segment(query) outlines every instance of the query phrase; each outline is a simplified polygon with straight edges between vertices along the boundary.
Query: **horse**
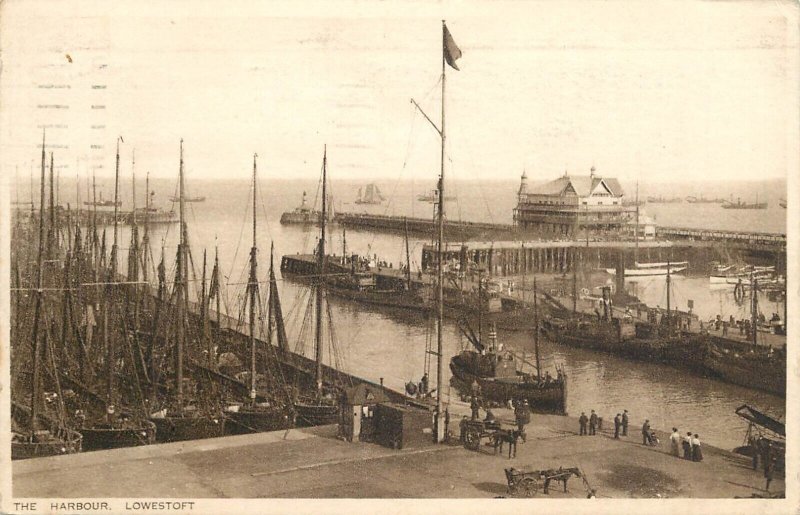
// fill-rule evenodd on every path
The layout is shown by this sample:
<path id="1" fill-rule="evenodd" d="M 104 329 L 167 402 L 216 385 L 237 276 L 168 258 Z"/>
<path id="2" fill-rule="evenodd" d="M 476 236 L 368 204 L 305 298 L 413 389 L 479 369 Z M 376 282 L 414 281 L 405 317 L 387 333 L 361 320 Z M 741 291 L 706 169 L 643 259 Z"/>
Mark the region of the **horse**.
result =
<path id="1" fill-rule="evenodd" d="M 519 430 L 513 429 L 506 430 L 502 429 L 495 432 L 492 436 L 492 441 L 494 449 L 494 453 L 497 454 L 498 450 L 502 454 L 504 442 L 509 444 L 508 451 L 508 458 L 516 457 L 517 443 L 522 434 Z"/>

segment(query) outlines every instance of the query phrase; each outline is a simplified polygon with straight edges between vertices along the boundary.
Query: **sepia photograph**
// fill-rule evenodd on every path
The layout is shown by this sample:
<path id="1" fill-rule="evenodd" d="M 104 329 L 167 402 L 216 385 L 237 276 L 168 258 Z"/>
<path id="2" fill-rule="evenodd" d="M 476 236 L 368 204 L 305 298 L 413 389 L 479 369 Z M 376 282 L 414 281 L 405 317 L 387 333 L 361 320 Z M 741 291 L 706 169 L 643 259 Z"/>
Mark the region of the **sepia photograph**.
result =
<path id="1" fill-rule="evenodd" d="M 0 510 L 4 513 L 436 513 L 617 512 L 792 513 L 798 511 L 797 408 L 786 401 L 797 388 L 797 210 L 800 187 L 800 33 L 797 1 L 655 1 L 292 2 L 13 0 L 0 3 L 0 420 Z"/>

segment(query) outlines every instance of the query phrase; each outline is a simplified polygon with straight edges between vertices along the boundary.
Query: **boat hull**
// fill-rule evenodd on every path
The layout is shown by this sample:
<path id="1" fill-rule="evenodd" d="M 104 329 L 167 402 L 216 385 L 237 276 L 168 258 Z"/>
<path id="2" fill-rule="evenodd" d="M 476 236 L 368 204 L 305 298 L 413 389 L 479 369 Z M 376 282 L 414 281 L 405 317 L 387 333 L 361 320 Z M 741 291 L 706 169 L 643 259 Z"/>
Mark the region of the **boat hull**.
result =
<path id="1" fill-rule="evenodd" d="M 146 445 L 150 445 L 156 443 L 156 425 L 147 420 L 143 420 L 137 427 L 116 428 L 97 426 L 90 428 L 79 428 L 78 430 L 83 438 L 83 450 L 87 451 L 111 449 Z"/>
<path id="2" fill-rule="evenodd" d="M 225 426 L 225 433 L 229 435 L 246 434 L 261 432 L 266 432 L 290 429 L 295 426 L 294 417 L 287 410 L 279 408 L 269 409 L 253 409 L 241 407 L 238 411 L 232 412 L 226 412 L 227 419 Z"/>
<path id="3" fill-rule="evenodd" d="M 338 422 L 340 411 L 338 405 L 334 404 L 307 402 L 297 402 L 294 406 L 297 415 L 296 422 L 298 427 L 307 427 L 334 424 Z"/>
<path id="4" fill-rule="evenodd" d="M 156 442 L 163 443 L 219 437 L 224 435 L 225 419 L 220 416 L 215 417 L 209 416 L 175 416 L 177 417 L 167 416 L 168 417 L 158 418 L 154 417 L 149 419 L 156 427 Z"/>
<path id="5" fill-rule="evenodd" d="M 76 431 L 71 430 L 61 431 L 51 440 L 36 442 L 24 441 L 16 436 L 12 437 L 11 448 L 11 456 L 12 460 L 18 460 L 78 453 L 82 450 L 82 435 Z"/>
<path id="6" fill-rule="evenodd" d="M 638 269 L 625 269 L 623 274 L 627 277 L 642 276 L 658 276 L 667 275 L 667 268 L 642 268 Z M 687 266 L 681 266 L 677 267 L 673 267 L 669 268 L 669 273 L 674 274 L 679 273 L 687 269 Z M 612 268 L 608 268 L 604 270 L 611 275 L 616 275 L 616 269 Z"/>
<path id="7" fill-rule="evenodd" d="M 506 379 L 484 377 L 472 371 L 468 364 L 459 355 L 452 358 L 450 364 L 454 386 L 462 392 L 470 391 L 474 382 L 477 382 L 481 389 L 481 395 L 483 399 L 498 404 L 507 405 L 509 400 L 520 399 L 527 400 L 533 412 L 551 414 L 566 415 L 567 392 L 566 377 L 562 375 L 563 380 L 544 383 L 525 381 L 521 375 Z"/>

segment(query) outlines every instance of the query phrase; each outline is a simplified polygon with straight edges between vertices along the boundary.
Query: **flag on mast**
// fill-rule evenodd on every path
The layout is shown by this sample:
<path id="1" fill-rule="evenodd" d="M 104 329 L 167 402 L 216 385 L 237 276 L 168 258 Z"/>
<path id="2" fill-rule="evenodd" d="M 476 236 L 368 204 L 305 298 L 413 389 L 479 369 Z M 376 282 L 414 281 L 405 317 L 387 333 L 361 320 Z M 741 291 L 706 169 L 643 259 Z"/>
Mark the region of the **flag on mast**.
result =
<path id="1" fill-rule="evenodd" d="M 456 44 L 446 25 L 443 24 L 443 47 L 444 57 L 448 65 L 457 70 L 461 71 L 456 64 L 456 60 L 462 56 L 462 53 Z"/>

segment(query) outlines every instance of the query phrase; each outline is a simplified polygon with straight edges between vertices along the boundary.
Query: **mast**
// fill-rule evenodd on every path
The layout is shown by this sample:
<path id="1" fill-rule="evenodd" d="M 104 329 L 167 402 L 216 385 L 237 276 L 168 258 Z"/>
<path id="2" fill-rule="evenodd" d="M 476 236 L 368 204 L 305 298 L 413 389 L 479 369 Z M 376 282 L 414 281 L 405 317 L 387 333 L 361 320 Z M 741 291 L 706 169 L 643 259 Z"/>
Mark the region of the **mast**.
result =
<path id="1" fill-rule="evenodd" d="M 215 260 L 214 269 L 212 272 L 212 281 L 216 278 L 216 289 L 214 293 L 215 294 L 217 326 L 217 338 L 221 335 L 222 328 L 221 324 L 220 285 L 220 280 L 218 252 L 218 248 L 215 244 Z"/>
<path id="2" fill-rule="evenodd" d="M 184 170 L 183 147 L 183 138 L 180 143 L 179 186 L 179 226 L 180 237 L 178 251 L 176 272 L 177 304 L 178 321 L 177 332 L 176 357 L 176 398 L 179 412 L 183 412 L 183 357 L 185 333 L 184 321 L 185 283 L 184 271 L 186 267 L 185 230 L 184 210 L 185 206 L 184 197 Z"/>
<path id="3" fill-rule="evenodd" d="M 411 281 L 410 258 L 410 254 L 408 232 L 408 226 L 407 217 L 404 217 L 404 228 L 406 260 L 406 276 L 407 290 L 411 292 Z"/>
<path id="4" fill-rule="evenodd" d="M 323 314 L 322 306 L 323 300 L 323 292 L 325 260 L 325 246 L 327 214 L 327 191 L 326 187 L 327 159 L 327 150 L 325 145 L 323 160 L 322 193 L 321 232 L 317 255 L 317 270 L 316 303 L 315 359 L 316 361 L 315 376 L 317 392 L 320 396 L 322 393 L 322 368 L 323 350 L 322 346 Z"/>
<path id="5" fill-rule="evenodd" d="M 667 262 L 666 287 L 666 307 L 667 313 L 668 333 L 671 334 L 672 333 L 671 312 L 671 304 L 670 306 L 671 299 L 670 294 L 671 286 L 671 282 L 670 269 L 671 267 L 669 259 Z"/>
<path id="6" fill-rule="evenodd" d="M 483 272 L 482 268 L 479 272 L 478 297 L 478 339 L 482 344 L 483 326 L 483 300 L 484 296 L 483 291 Z"/>
<path id="7" fill-rule="evenodd" d="M 635 264 L 638 263 L 639 239 L 639 219 L 640 215 L 639 210 L 639 185 L 637 180 L 636 186 L 635 209 L 636 209 L 635 216 L 636 216 L 635 223 L 635 231 L 634 235 L 635 239 L 635 261 L 634 259 Z"/>
<path id="8" fill-rule="evenodd" d="M 758 289 L 757 280 L 753 277 L 751 286 L 752 294 L 751 306 L 752 330 L 752 342 L 754 346 L 757 345 L 757 334 L 758 310 L 757 287 Z"/>
<path id="9" fill-rule="evenodd" d="M 577 266 L 576 259 L 573 253 L 572 266 L 572 270 L 573 274 L 572 281 L 573 310 L 573 314 L 577 313 Z M 575 249 L 572 250 L 575 251 Z"/>
<path id="10" fill-rule="evenodd" d="M 47 236 L 47 251 L 48 259 L 54 259 L 55 255 L 53 254 L 56 235 L 55 201 L 54 184 L 54 161 L 53 152 L 50 152 L 50 161 L 49 184 L 50 193 L 49 202 L 49 230 Z"/>
<path id="11" fill-rule="evenodd" d="M 45 239 L 45 223 L 44 219 L 45 199 L 45 168 L 46 164 L 45 143 L 45 132 L 43 129 L 43 136 L 41 162 L 40 201 L 39 224 L 39 244 L 37 258 L 37 287 L 32 340 L 33 352 L 33 374 L 31 392 L 31 421 L 30 426 L 32 438 L 38 429 L 39 400 L 42 393 L 39 379 L 41 364 L 41 346 L 39 340 L 39 330 L 43 298 L 43 263 Z"/>
<path id="12" fill-rule="evenodd" d="M 253 243 L 250 254 L 250 275 L 248 287 L 249 299 L 250 362 L 250 398 L 251 402 L 255 402 L 256 394 L 256 346 L 255 327 L 256 295 L 258 286 L 257 279 L 257 263 L 256 254 L 257 250 L 256 246 L 257 242 L 256 209 L 257 203 L 256 199 L 257 191 L 256 177 L 257 171 L 257 154 L 254 154 L 253 161 L 253 210 L 252 231 Z"/>
<path id="13" fill-rule="evenodd" d="M 346 264 L 347 260 L 347 250 L 346 233 L 346 229 L 344 226 L 342 229 L 342 265 Z"/>
<path id="14" fill-rule="evenodd" d="M 115 367 L 116 351 L 113 339 L 109 339 L 108 330 L 110 299 L 112 292 L 112 288 L 111 283 L 116 281 L 118 244 L 118 219 L 119 181 L 119 166 L 120 160 L 119 147 L 120 137 L 118 137 L 116 144 L 115 179 L 113 235 L 113 241 L 111 251 L 110 265 L 103 305 L 103 337 L 107 352 L 107 397 L 109 405 L 113 405 L 114 401 L 115 373 Z"/>
<path id="15" fill-rule="evenodd" d="M 441 139 L 440 164 L 440 175 L 438 183 L 438 191 L 439 195 L 437 212 L 438 216 L 437 259 L 437 384 L 435 436 L 435 441 L 438 443 L 444 440 L 443 409 L 443 402 L 442 398 L 444 373 L 443 368 L 443 271 L 444 209 L 445 188 L 444 184 L 445 174 L 445 149 L 446 137 L 445 126 L 446 60 L 445 53 L 447 52 L 446 29 L 445 20 L 442 20 L 442 96 L 440 133 Z"/>
<path id="16" fill-rule="evenodd" d="M 149 170 L 146 175 L 145 215 L 144 224 L 144 232 L 142 240 L 142 273 L 143 279 L 146 283 L 148 280 L 148 276 L 147 257 L 150 251 L 149 236 L 150 199 L 149 176 Z"/>
<path id="17" fill-rule="evenodd" d="M 534 292 L 533 302 L 534 304 L 534 335 L 535 357 L 536 366 L 537 374 L 537 378 L 541 381 L 541 369 L 539 349 L 539 333 L 538 310 L 537 296 L 536 277 L 534 276 L 533 286 Z"/>

